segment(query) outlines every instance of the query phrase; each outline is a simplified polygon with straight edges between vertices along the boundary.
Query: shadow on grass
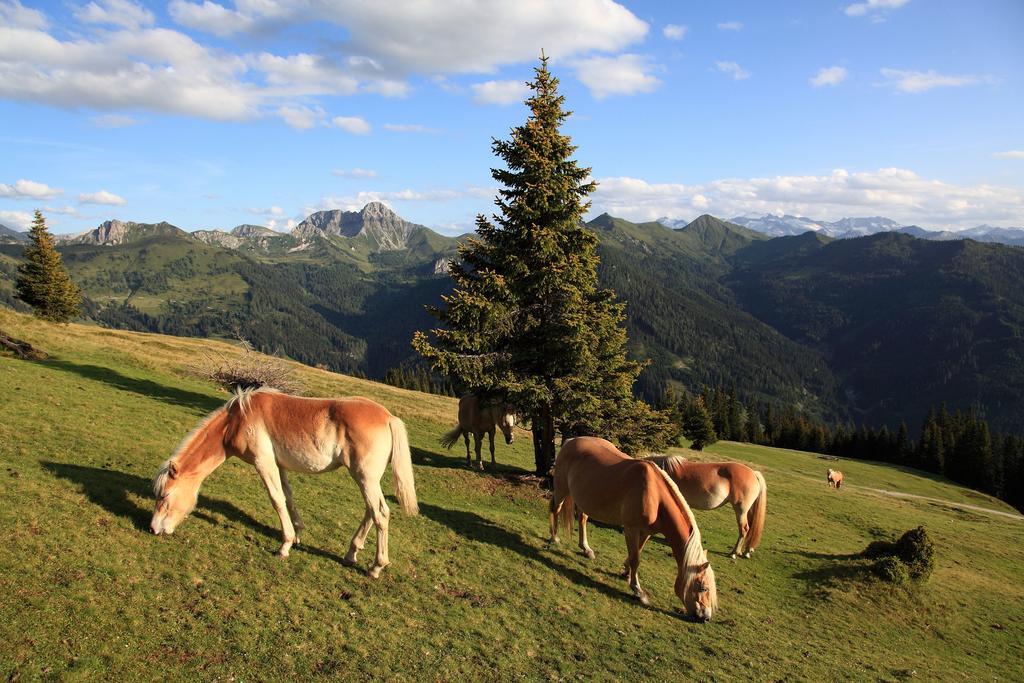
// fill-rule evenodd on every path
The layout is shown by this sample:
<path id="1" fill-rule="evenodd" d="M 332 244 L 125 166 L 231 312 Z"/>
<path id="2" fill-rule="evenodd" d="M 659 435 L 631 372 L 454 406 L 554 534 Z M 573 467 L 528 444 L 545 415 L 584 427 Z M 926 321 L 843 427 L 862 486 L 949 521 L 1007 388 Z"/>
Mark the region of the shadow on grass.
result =
<path id="1" fill-rule="evenodd" d="M 445 526 L 466 539 L 485 543 L 514 552 L 525 559 L 537 563 L 565 576 L 575 583 L 597 591 L 611 598 L 632 604 L 639 604 L 637 600 L 631 596 L 626 587 L 626 582 L 622 579 L 622 588 L 612 587 L 572 568 L 557 562 L 545 552 L 525 542 L 521 536 L 502 527 L 488 519 L 473 512 L 447 509 L 420 502 L 420 513 L 434 521 Z M 685 616 L 676 611 L 651 607 L 647 607 L 653 611 L 685 620 Z M 566 545 L 554 547 L 551 552 L 559 552 L 559 548 L 564 548 L 564 552 L 571 553 L 570 545 Z"/>
<path id="2" fill-rule="evenodd" d="M 74 363 L 65 359 L 51 358 L 41 364 L 69 373 L 74 374 L 89 380 L 101 382 L 121 390 L 130 392 L 167 403 L 196 409 L 197 412 L 209 412 L 222 405 L 223 401 L 211 396 L 162 384 L 149 380 L 130 377 L 110 368 L 95 365 Z"/>
<path id="3" fill-rule="evenodd" d="M 129 493 L 144 498 L 153 498 L 151 481 L 135 475 L 107 469 L 47 461 L 41 461 L 42 466 L 55 476 L 79 484 L 89 501 L 103 508 L 112 514 L 127 519 L 141 532 L 148 533 L 152 510 L 138 506 L 129 497 Z M 199 495 L 197 507 L 192 516 L 215 525 L 218 521 L 207 513 L 214 512 L 278 542 L 281 538 L 281 531 L 256 520 L 233 504 L 226 501 Z M 334 553 L 308 545 L 304 542 L 292 550 L 312 554 L 341 563 L 342 558 Z"/>
<path id="4" fill-rule="evenodd" d="M 467 467 L 464 458 L 448 456 L 416 447 L 412 447 L 411 451 L 414 464 L 421 466 L 446 469 L 463 470 L 468 470 L 482 475 L 505 479 L 511 481 L 520 482 L 525 478 L 533 477 L 531 472 L 521 468 L 503 464 L 499 460 L 493 468 L 489 460 L 489 455 L 485 458 L 484 471 L 476 468 L 475 456 L 471 467 Z"/>

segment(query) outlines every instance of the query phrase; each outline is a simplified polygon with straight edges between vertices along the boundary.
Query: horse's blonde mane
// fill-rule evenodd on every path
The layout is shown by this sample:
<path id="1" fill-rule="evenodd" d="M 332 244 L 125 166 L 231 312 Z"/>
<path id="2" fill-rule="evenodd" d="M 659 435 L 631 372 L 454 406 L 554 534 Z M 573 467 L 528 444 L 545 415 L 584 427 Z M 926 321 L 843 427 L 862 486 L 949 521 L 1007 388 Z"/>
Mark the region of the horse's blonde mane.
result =
<path id="1" fill-rule="evenodd" d="M 152 484 L 154 495 L 159 499 L 164 493 L 166 483 L 170 476 L 170 466 L 191 444 L 194 439 L 221 413 L 229 409 L 235 401 L 240 399 L 243 392 L 239 392 L 223 406 L 214 410 L 205 417 L 182 439 L 172 456 L 163 462 L 154 476 Z"/>
<path id="2" fill-rule="evenodd" d="M 684 593 L 688 591 L 692 583 L 698 568 L 706 562 L 706 554 L 702 544 L 701 533 L 691 509 L 675 482 L 663 468 L 660 464 L 650 459 L 655 466 L 655 470 L 661 475 L 691 526 L 691 534 L 684 547 L 682 563 L 685 569 L 685 580 Z M 711 610 L 717 610 L 717 590 L 711 592 L 712 601 Z M 715 579 L 713 570 L 709 565 L 707 572 L 710 581 L 714 586 Z M 678 456 L 670 456 L 662 459 L 666 463 L 674 458 L 678 459 Z"/>
<path id="3" fill-rule="evenodd" d="M 233 397 L 228 400 L 223 409 L 229 411 L 237 404 L 243 417 L 248 412 L 253 394 L 259 393 L 282 393 L 278 390 L 267 386 L 262 386 L 253 388 L 237 389 Z"/>

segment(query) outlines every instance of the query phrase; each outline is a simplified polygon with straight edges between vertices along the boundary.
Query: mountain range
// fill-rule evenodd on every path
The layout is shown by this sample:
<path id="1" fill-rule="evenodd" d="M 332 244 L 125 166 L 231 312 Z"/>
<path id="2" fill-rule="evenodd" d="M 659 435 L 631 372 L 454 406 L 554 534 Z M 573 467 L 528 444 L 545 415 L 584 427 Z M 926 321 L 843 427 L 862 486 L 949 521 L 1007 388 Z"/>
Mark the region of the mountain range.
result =
<path id="1" fill-rule="evenodd" d="M 1024 250 L 969 240 L 922 240 L 906 228 L 839 240 L 818 229 L 780 238 L 707 215 L 674 229 L 659 222 L 635 223 L 604 214 L 587 223 L 599 235 L 600 281 L 627 302 L 627 326 L 632 354 L 652 361 L 639 378 L 638 392 L 652 400 L 666 387 L 732 386 L 750 399 L 798 408 L 819 418 L 893 424 L 905 419 L 914 429 L 929 406 L 945 401 L 953 408 L 980 403 L 994 428 L 1024 431 Z M 382 204 L 373 203 L 356 212 L 324 211 L 311 215 L 288 234 L 249 224 L 229 231 L 186 232 L 170 224 L 109 221 L 59 246 L 72 278 L 87 292 L 86 316 L 102 325 L 191 336 L 245 337 L 258 348 L 344 372 L 380 378 L 388 368 L 417 361 L 408 344 L 413 332 L 436 324 L 424 307 L 439 304 L 452 285 L 443 272 L 459 241 L 403 219 Z M 0 302 L 22 307 L 13 295 L 14 272 L 23 245 L 0 243 Z M 873 220 L 846 222 L 846 231 L 885 225 Z"/>
<path id="2" fill-rule="evenodd" d="M 887 232 L 897 232 L 928 240 L 941 241 L 971 239 L 982 242 L 992 242 L 1024 247 L 1024 227 L 1001 227 L 982 225 L 960 231 L 940 230 L 931 230 L 914 225 L 905 225 L 881 216 L 843 218 L 836 221 L 825 221 L 800 216 L 765 214 L 761 216 L 736 216 L 728 222 L 774 237 L 799 235 L 808 232 L 815 232 L 839 239 L 846 239 Z M 673 229 L 684 227 L 688 222 L 678 219 L 662 218 L 657 221 Z"/>

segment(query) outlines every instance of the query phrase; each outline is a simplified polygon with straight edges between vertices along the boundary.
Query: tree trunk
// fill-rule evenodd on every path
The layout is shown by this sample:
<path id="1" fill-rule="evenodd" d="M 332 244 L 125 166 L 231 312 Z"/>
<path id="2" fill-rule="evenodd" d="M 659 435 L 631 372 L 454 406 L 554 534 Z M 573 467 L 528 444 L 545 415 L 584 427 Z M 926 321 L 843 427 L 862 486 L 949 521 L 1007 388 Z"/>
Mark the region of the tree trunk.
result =
<path id="1" fill-rule="evenodd" d="M 539 412 L 532 417 L 531 421 L 533 432 L 536 474 L 541 477 L 548 478 L 555 459 L 555 436 L 554 421 L 551 411 L 550 405 L 544 404 Z"/>

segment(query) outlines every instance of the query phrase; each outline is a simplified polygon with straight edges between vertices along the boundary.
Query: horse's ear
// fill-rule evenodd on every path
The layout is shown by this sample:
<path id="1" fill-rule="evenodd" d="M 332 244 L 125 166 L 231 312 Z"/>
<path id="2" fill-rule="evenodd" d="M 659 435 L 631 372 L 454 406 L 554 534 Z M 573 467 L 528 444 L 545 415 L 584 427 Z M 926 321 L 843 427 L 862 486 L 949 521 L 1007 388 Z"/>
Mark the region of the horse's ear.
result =
<path id="1" fill-rule="evenodd" d="M 706 561 L 699 567 L 699 571 L 705 571 L 709 568 L 710 564 L 710 562 Z"/>
<path id="2" fill-rule="evenodd" d="M 175 461 L 170 461 L 168 465 L 168 471 L 169 477 L 173 479 L 178 477 L 178 467 Z"/>

